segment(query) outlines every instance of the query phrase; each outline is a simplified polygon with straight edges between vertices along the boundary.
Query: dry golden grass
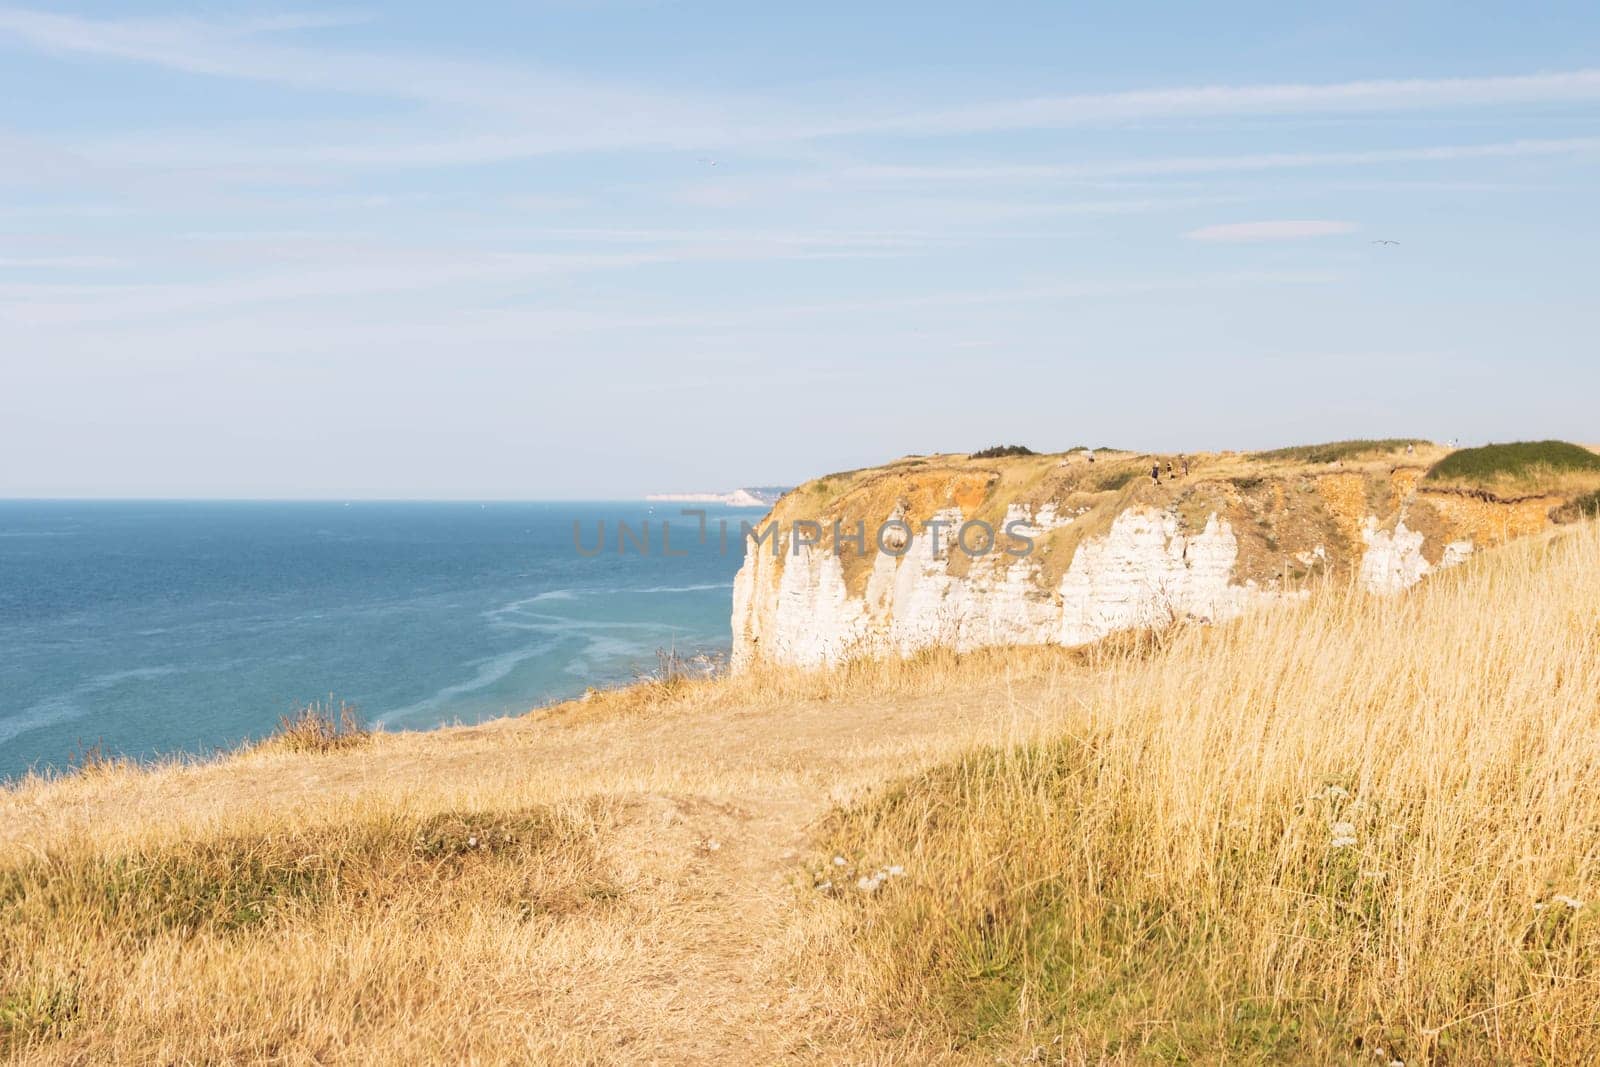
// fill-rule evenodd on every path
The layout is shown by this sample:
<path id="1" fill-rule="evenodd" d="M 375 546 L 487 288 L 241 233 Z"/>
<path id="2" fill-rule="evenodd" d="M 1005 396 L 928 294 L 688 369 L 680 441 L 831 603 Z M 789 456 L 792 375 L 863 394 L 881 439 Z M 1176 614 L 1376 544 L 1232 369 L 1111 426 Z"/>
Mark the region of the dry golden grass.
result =
<path id="1" fill-rule="evenodd" d="M 1396 600 L 1332 590 L 1226 627 L 1129 638 L 1091 650 L 1003 650 L 630 688 L 478 727 L 385 736 L 330 751 L 267 745 L 215 763 L 139 769 L 110 763 L 60 781 L 29 780 L 0 793 L 0 1054 L 25 1062 L 695 1063 L 1188 1062 L 1376 1062 L 1375 1047 L 1408 1062 L 1584 1062 L 1595 1057 L 1600 837 L 1600 529 L 1589 526 L 1488 554 Z M 865 892 L 854 879 L 901 867 Z"/>
<path id="2" fill-rule="evenodd" d="M 1184 632 L 1154 660 L 1118 663 L 1064 721 L 1060 737 L 1020 747 L 984 749 L 841 810 L 830 822 L 829 845 L 866 871 L 899 864 L 909 873 L 872 893 L 846 892 L 840 905 L 855 917 L 828 942 L 839 982 L 877 1009 L 873 1023 L 915 1030 L 942 1047 L 998 1050 L 1014 1062 L 1231 1062 L 1588 1063 L 1600 1060 L 1600 617 L 1600 532 L 1592 526 L 1569 538 L 1521 543 L 1395 600 L 1324 589 L 1300 610 L 1266 612 L 1218 630 Z"/>
<path id="3" fill-rule="evenodd" d="M 793 953 L 819 919 L 794 886 L 809 847 L 808 827 L 831 806 L 892 772 L 951 758 L 1017 712 L 994 700 L 997 686 L 1036 686 L 1085 671 L 1083 654 L 1041 649 L 968 658 L 935 651 L 908 662 L 859 663 L 821 674 L 782 670 L 718 683 L 684 680 L 602 693 L 518 719 L 423 734 L 371 734 L 362 744 L 328 748 L 269 742 L 222 761 L 139 768 L 102 761 L 90 775 L 27 780 L 0 794 L 0 1054 L 27 1062 L 551 1062 L 809 1062 L 840 1023 L 818 1013 L 816 991 L 797 986 Z M 852 1043 L 846 1057 L 868 1061 L 881 1053 Z"/>

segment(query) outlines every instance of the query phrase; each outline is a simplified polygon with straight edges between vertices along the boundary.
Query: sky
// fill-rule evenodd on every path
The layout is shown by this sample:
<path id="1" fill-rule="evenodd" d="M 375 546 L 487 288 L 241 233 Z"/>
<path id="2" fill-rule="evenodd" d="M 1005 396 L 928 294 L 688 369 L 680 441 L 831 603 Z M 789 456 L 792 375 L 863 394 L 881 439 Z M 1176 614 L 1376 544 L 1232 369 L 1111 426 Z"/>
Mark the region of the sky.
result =
<path id="1" fill-rule="evenodd" d="M 1082 445 L 1188 452 L 1396 435 L 1477 442 L 1550 437 L 1600 442 L 1600 209 L 1600 8 L 1586 4 L 726 4 L 569 0 L 333 6 L 0 3 L 0 497 L 596 498 L 795 482 L 904 455 L 1020 442 L 1043 452 Z"/>

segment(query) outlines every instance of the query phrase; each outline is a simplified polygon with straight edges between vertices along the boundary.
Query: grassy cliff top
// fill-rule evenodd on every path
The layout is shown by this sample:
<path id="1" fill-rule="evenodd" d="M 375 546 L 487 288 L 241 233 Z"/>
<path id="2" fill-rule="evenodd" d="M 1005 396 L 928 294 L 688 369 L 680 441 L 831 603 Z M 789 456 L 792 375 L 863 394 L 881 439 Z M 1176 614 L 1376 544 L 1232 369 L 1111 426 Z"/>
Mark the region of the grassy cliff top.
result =
<path id="1" fill-rule="evenodd" d="M 781 528 L 803 520 L 821 524 L 821 549 L 831 551 L 833 523 L 840 523 L 842 538 L 863 522 L 870 531 L 893 516 L 918 527 L 943 511 L 958 507 L 964 521 L 986 523 L 998 532 L 1013 504 L 1033 513 L 1048 508 L 1068 524 L 1047 533 L 1040 542 L 1036 580 L 1043 590 L 1055 588 L 1081 543 L 1108 530 L 1119 514 L 1137 506 L 1176 514 L 1181 532 L 1198 532 L 1213 514 L 1228 522 L 1239 542 L 1238 579 L 1281 584 L 1326 568 L 1338 572 L 1355 565 L 1365 551 L 1368 518 L 1387 528 L 1402 520 L 1425 536 L 1423 557 L 1437 564 L 1451 543 L 1467 539 L 1480 548 L 1600 509 L 1600 455 L 1576 445 L 1550 441 L 1455 451 L 1415 438 L 1339 441 L 1254 452 L 1163 453 L 1102 449 L 1039 454 L 1015 445 L 958 453 L 905 456 L 880 466 L 829 474 L 806 483 L 782 498 L 770 516 Z M 864 552 L 847 543 L 840 553 L 847 591 L 862 595 L 877 551 L 870 534 Z M 951 572 L 964 573 L 972 566 L 1003 567 L 1009 560 L 998 552 L 985 562 L 953 557 Z M 1446 499 L 1465 492 L 1472 500 Z"/>
<path id="2" fill-rule="evenodd" d="M 1009 505 L 1070 507 L 1083 512 L 1106 502 L 1181 505 L 1203 487 L 1248 493 L 1272 483 L 1304 487 L 1328 475 L 1358 474 L 1373 481 L 1375 494 L 1403 473 L 1407 492 L 1467 489 L 1516 497 L 1535 495 L 1578 497 L 1600 489 L 1600 454 L 1588 447 L 1561 441 L 1515 442 L 1453 451 L 1418 438 L 1339 441 L 1254 452 L 1150 452 L 1077 448 L 1057 453 L 1036 453 L 1023 446 L 999 446 L 972 453 L 911 454 L 879 466 L 828 474 L 807 482 L 782 498 L 773 515 L 777 520 L 811 519 L 880 522 L 896 511 L 913 522 L 926 520 L 942 508 L 959 507 L 967 517 L 996 521 Z M 1160 481 L 1150 478 L 1152 467 L 1159 468 Z"/>
<path id="3" fill-rule="evenodd" d="M 1066 496 L 1118 491 L 1140 480 L 1150 482 L 1151 466 L 1160 466 L 1163 483 L 1168 479 L 1168 463 L 1173 465 L 1174 482 L 1316 475 L 1334 469 L 1389 471 L 1400 465 L 1424 470 L 1450 453 L 1422 439 L 1401 439 L 1351 440 L 1254 452 L 1166 452 L 1076 448 L 1061 452 L 1039 453 L 1018 445 L 997 446 L 970 453 L 943 453 L 905 456 L 879 466 L 832 473 L 808 481 L 785 497 L 782 517 L 799 517 L 801 508 L 835 515 L 845 503 L 874 504 L 884 489 L 902 489 L 908 512 L 917 515 L 951 505 L 966 507 L 1003 491 L 1007 501 L 1028 504 L 1065 501 Z"/>

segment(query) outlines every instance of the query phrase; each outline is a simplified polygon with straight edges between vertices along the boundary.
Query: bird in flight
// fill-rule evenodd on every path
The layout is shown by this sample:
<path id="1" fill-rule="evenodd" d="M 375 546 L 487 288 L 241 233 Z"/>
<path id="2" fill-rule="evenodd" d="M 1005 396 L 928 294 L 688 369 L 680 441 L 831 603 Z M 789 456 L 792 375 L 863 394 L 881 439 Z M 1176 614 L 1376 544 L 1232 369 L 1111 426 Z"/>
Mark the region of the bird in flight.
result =
<path id="1" fill-rule="evenodd" d="M 1399 245 L 1400 242 L 1393 240 L 1379 239 L 1377 240 L 1373 240 L 1371 243 L 1379 245 Z"/>

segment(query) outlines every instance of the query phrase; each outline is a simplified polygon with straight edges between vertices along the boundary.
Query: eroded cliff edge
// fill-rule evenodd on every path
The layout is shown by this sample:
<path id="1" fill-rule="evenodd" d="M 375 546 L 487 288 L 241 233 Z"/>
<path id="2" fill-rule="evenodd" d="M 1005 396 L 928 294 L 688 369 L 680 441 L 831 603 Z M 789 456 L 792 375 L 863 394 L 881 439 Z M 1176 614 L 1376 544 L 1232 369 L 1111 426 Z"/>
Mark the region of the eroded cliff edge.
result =
<path id="1" fill-rule="evenodd" d="M 1570 483 L 1510 496 L 1423 481 L 1446 451 L 1421 442 L 1389 446 L 1328 452 L 1291 449 L 1276 453 L 1161 456 L 1102 451 L 982 459 L 961 455 L 913 456 L 879 467 L 821 477 L 785 495 L 757 528 L 766 539 L 751 543 L 733 589 L 733 665 L 738 670 L 760 659 L 810 667 L 866 654 L 906 654 L 940 643 L 962 649 L 1001 644 L 1086 644 L 1118 630 L 1183 618 L 1218 620 L 1300 593 L 1317 578 L 1348 576 L 1374 591 L 1397 592 L 1480 549 L 1546 528 L 1574 498 Z"/>

